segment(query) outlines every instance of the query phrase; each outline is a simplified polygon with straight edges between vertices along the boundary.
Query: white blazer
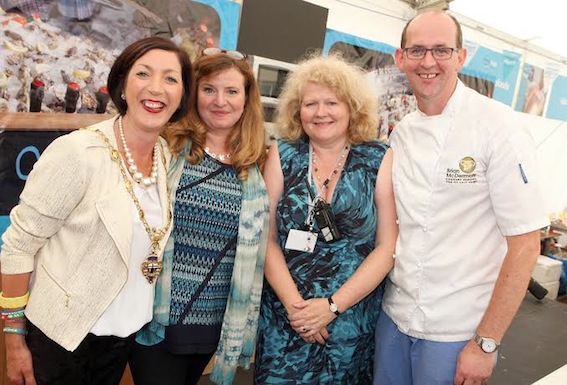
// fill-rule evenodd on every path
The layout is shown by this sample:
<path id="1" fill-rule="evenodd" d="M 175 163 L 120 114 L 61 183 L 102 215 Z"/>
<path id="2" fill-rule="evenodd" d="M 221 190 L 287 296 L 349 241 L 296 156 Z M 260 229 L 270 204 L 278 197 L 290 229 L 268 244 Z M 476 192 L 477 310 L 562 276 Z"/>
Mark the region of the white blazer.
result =
<path id="1" fill-rule="evenodd" d="M 92 125 L 86 130 L 79 130 L 58 138 L 50 144 L 32 169 L 20 198 L 20 202 L 10 213 L 11 224 L 2 237 L 3 243 L 0 259 L 2 274 L 33 273 L 30 288 L 30 298 L 25 312 L 28 319 L 50 338 L 69 351 L 75 350 L 126 282 L 133 228 L 130 206 L 132 198 L 126 190 L 118 164 L 112 160 L 107 146 L 100 136 L 89 130 L 98 129 L 107 136 L 114 147 L 118 149 L 113 131 L 114 118 Z M 164 139 L 160 138 L 166 157 L 166 166 L 159 160 L 158 185 L 164 225 L 170 211 L 167 206 L 166 172 L 171 156 Z M 162 253 L 170 232 L 161 241 Z"/>

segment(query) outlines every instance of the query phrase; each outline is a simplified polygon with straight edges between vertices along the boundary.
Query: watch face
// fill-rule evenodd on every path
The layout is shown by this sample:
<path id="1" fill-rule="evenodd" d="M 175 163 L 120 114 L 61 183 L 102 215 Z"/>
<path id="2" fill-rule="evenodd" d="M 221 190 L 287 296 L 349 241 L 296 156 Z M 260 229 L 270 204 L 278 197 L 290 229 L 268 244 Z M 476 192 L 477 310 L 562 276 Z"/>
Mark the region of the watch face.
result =
<path id="1" fill-rule="evenodd" d="M 484 351 L 488 353 L 491 353 L 495 351 L 497 347 L 497 345 L 495 341 L 491 339 L 484 338 L 481 346 Z"/>
<path id="2" fill-rule="evenodd" d="M 335 303 L 331 303 L 330 305 L 330 309 L 332 312 L 336 312 L 338 309 L 337 305 Z"/>

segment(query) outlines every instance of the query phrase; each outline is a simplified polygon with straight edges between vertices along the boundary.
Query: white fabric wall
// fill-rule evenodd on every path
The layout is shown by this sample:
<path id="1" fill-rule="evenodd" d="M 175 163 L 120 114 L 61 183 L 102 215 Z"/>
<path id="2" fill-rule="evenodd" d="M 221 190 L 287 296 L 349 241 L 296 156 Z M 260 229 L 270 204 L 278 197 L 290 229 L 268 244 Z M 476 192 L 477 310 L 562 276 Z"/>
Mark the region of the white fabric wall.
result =
<path id="1" fill-rule="evenodd" d="M 304 0 L 310 3 L 324 7 L 329 9 L 327 24 L 327 28 L 346 33 L 362 38 L 389 44 L 395 47 L 399 45 L 401 33 L 406 21 L 415 15 L 416 11 L 407 4 L 399 0 Z"/>
<path id="2" fill-rule="evenodd" d="M 530 132 L 536 144 L 539 170 L 539 178 L 543 197 L 549 214 L 555 214 L 556 216 L 567 209 L 567 122 L 548 119 L 521 113 L 519 113 L 530 128 Z"/>

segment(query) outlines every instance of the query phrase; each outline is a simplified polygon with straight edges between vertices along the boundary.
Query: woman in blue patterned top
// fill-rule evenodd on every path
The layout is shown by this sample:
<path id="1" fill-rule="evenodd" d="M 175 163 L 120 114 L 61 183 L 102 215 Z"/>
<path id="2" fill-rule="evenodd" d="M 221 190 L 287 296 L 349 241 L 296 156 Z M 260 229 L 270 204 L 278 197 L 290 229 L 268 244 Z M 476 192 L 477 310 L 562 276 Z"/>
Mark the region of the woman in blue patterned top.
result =
<path id="1" fill-rule="evenodd" d="M 368 88 L 362 70 L 335 56 L 310 58 L 299 65 L 288 78 L 280 97 L 278 115 L 283 137 L 269 151 L 265 174 L 270 202 L 270 233 L 266 258 L 265 276 L 269 285 L 265 285 L 262 300 L 255 368 L 255 384 L 372 384 L 374 332 L 382 294 L 380 283 L 392 267 L 397 228 L 391 174 L 392 154 L 386 145 L 377 141 L 377 127 L 376 98 Z"/>
<path id="2" fill-rule="evenodd" d="M 164 259 L 163 271 L 157 283 L 154 318 L 137 336 L 130 363 L 136 385 L 164 384 L 173 385 L 196 384 L 210 359 L 215 356 L 212 379 L 219 384 L 231 384 L 237 367 L 248 367 L 254 349 L 268 228 L 268 199 L 263 179 L 260 172 L 266 157 L 262 110 L 258 88 L 252 70 L 241 53 L 207 48 L 194 64 L 197 95 L 186 122 L 168 130 L 167 135 L 173 154 L 177 154 L 169 173 L 174 195 L 174 225 Z"/>

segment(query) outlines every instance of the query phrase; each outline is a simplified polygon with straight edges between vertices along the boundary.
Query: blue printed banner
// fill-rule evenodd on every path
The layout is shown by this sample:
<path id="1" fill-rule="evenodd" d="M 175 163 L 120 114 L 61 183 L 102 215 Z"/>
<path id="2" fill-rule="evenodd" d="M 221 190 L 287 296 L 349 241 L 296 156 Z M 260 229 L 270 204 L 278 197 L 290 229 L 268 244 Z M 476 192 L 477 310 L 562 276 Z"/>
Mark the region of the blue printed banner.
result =
<path id="1" fill-rule="evenodd" d="M 473 82 L 465 82 L 470 86 L 480 92 L 494 99 L 511 106 L 513 102 L 514 94 L 515 89 L 520 66 L 520 55 L 509 51 L 497 52 L 471 42 L 465 41 L 465 47 L 467 50 L 467 59 L 463 68 L 461 74 L 475 79 L 475 84 L 470 84 Z"/>
<path id="2" fill-rule="evenodd" d="M 324 43 L 323 54 L 327 55 L 335 43 L 340 42 L 346 43 L 350 45 L 370 50 L 379 51 L 393 55 L 396 48 L 388 44 L 367 39 L 362 38 L 334 30 L 330 29 L 327 29 Z"/>
<path id="3" fill-rule="evenodd" d="M 229 0 L 194 0 L 194 2 L 201 3 L 210 6 L 217 12 L 220 22 L 219 47 L 230 50 L 234 50 L 237 46 L 240 15 L 240 4 Z"/>
<path id="4" fill-rule="evenodd" d="M 549 118 L 565 121 L 567 121 L 567 77 L 563 76 L 557 76 L 552 86 L 547 109 L 546 117 Z"/>
<path id="5" fill-rule="evenodd" d="M 9 216 L 0 216 L 0 235 L 2 235 L 4 233 L 8 226 L 10 222 L 9 220 Z M 1 237 L 0 238 L 0 247 L 3 243 Z"/>

